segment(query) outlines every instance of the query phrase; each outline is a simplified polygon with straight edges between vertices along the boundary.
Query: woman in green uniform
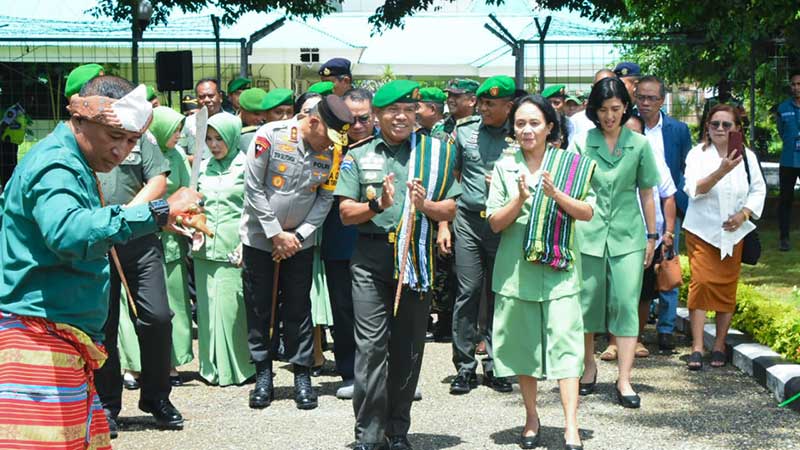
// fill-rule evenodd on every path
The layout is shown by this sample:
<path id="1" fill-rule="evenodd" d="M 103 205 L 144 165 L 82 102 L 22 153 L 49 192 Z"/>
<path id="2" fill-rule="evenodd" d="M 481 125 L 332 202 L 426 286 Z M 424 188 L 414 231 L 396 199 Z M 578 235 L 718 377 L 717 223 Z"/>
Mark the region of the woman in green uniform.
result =
<path id="1" fill-rule="evenodd" d="M 585 370 L 580 382 L 580 395 L 587 395 L 593 392 L 597 377 L 597 367 L 594 357 L 594 334 L 609 332 L 616 336 L 618 349 L 618 378 L 616 384 L 616 398 L 621 405 L 628 408 L 638 408 L 641 400 L 632 387 L 630 381 L 638 332 L 638 305 L 644 268 L 651 264 L 657 237 L 652 188 L 659 183 L 659 174 L 653 153 L 647 139 L 623 126 L 632 113 L 632 103 L 624 84 L 617 78 L 606 78 L 594 85 L 588 101 L 586 116 L 597 126 L 586 134 L 576 138 L 570 147 L 597 162 L 597 170 L 590 183 L 597 197 L 595 213 L 591 221 L 579 224 L 577 228 L 581 259 L 582 279 L 581 300 L 585 333 Z M 640 217 L 639 201 L 644 212 L 647 235 Z"/>
<path id="2" fill-rule="evenodd" d="M 240 119 L 228 113 L 219 113 L 209 118 L 206 142 L 212 157 L 202 162 L 198 190 L 204 195 L 207 226 L 214 233 L 214 237 L 205 237 L 205 241 L 194 254 L 197 294 L 198 348 L 200 362 L 199 369 L 201 377 L 210 383 L 222 386 L 242 383 L 254 375 L 255 369 L 249 359 L 246 317 L 243 303 L 240 250 L 239 223 L 243 209 L 244 193 L 245 154 L 239 150 L 240 135 L 242 126 Z"/>
<path id="3" fill-rule="evenodd" d="M 536 407 L 537 379 L 558 379 L 566 423 L 564 437 L 566 449 L 582 449 L 577 423 L 578 381 L 583 369 L 583 322 L 579 299 L 580 278 L 574 264 L 577 253 L 572 247 L 575 220 L 591 220 L 593 211 L 589 181 L 595 166 L 590 159 L 551 147 L 547 143 L 558 139 L 558 115 L 547 99 L 537 95 L 518 98 L 511 116 L 517 145 L 511 146 L 494 167 L 486 206 L 489 223 L 493 232 L 501 234 L 491 285 L 496 295 L 493 326 L 494 362 L 497 377 L 518 376 L 526 411 L 526 421 L 520 441 L 521 448 L 531 449 L 538 446 L 540 423 Z"/>
<path id="4" fill-rule="evenodd" d="M 188 241 L 183 235 L 161 231 L 159 234 L 164 250 L 166 282 L 169 306 L 173 313 L 172 321 L 172 368 L 169 379 L 174 386 L 182 384 L 181 378 L 175 368 L 193 361 L 192 338 L 191 307 L 189 300 L 186 260 L 188 249 Z M 190 178 L 188 166 L 182 150 L 176 148 L 185 117 L 171 108 L 159 106 L 153 109 L 153 119 L 149 130 L 153 135 L 170 166 L 170 173 L 167 179 L 167 191 L 164 198 L 168 197 L 181 187 L 188 187 Z M 133 377 L 126 373 L 124 384 L 127 388 L 135 388 L 135 375 L 140 369 L 138 341 L 133 324 L 128 315 L 127 300 L 123 291 L 119 337 L 119 343 L 122 367 L 128 372 L 134 372 Z"/>

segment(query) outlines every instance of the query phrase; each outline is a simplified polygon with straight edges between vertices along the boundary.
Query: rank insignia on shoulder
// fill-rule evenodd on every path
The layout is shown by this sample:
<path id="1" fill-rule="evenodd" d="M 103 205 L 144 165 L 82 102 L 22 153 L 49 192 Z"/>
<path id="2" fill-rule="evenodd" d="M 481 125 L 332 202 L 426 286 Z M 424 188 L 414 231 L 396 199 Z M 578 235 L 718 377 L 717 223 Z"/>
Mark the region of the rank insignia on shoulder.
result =
<path id="1" fill-rule="evenodd" d="M 298 131 L 297 127 L 292 127 L 290 133 L 290 141 L 294 143 L 297 143 L 298 141 Z"/>
<path id="2" fill-rule="evenodd" d="M 265 152 L 269 150 L 271 146 L 271 144 L 268 139 L 264 136 L 257 136 L 255 140 L 255 157 L 257 158 L 261 156 Z"/>
<path id="3" fill-rule="evenodd" d="M 479 120 L 477 117 L 473 116 L 469 116 L 457 120 L 456 122 L 456 126 L 462 126 L 468 124 L 477 122 Z"/>
<path id="4" fill-rule="evenodd" d="M 353 143 L 348 146 L 348 149 L 353 149 L 358 147 L 374 139 L 374 136 L 369 136 L 359 141 Z"/>

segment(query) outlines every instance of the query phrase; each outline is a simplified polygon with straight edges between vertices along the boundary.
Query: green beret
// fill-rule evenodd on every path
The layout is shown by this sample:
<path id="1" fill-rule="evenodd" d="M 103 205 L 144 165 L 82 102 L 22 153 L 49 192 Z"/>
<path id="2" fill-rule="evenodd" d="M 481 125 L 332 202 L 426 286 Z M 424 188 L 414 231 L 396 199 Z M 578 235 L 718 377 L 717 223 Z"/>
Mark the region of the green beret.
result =
<path id="1" fill-rule="evenodd" d="M 378 108 L 382 108 L 394 103 L 409 103 L 421 101 L 419 83 L 411 80 L 393 80 L 378 89 L 373 98 L 373 105 Z"/>
<path id="2" fill-rule="evenodd" d="M 323 96 L 328 95 L 333 93 L 334 83 L 329 81 L 322 81 L 313 84 L 309 87 L 308 92 L 317 93 Z"/>
<path id="3" fill-rule="evenodd" d="M 252 80 L 248 78 L 244 78 L 240 77 L 241 78 L 236 78 L 232 80 L 228 83 L 228 87 L 227 92 L 228 94 L 247 88 L 252 82 Z"/>
<path id="4" fill-rule="evenodd" d="M 426 87 L 419 90 L 422 102 L 428 102 L 433 103 L 444 104 L 446 100 L 446 94 L 441 89 L 434 87 Z"/>
<path id="5" fill-rule="evenodd" d="M 269 110 L 282 105 L 293 105 L 294 100 L 293 97 L 293 91 L 289 89 L 281 88 L 277 89 L 271 90 L 264 96 L 260 109 L 264 111 Z"/>
<path id="6" fill-rule="evenodd" d="M 447 87 L 443 91 L 456 94 L 460 94 L 469 93 L 474 94 L 479 87 L 479 83 L 471 79 L 452 79 L 448 81 Z"/>
<path id="7" fill-rule="evenodd" d="M 104 68 L 97 64 L 85 64 L 77 67 L 70 72 L 66 80 L 65 95 L 68 98 L 75 94 L 79 93 L 80 89 L 90 80 L 104 73 Z"/>
<path id="8" fill-rule="evenodd" d="M 555 97 L 559 96 L 564 97 L 566 96 L 565 89 L 565 84 L 557 84 L 555 85 L 551 85 L 547 87 L 542 91 L 541 95 L 546 98 Z"/>
<path id="9" fill-rule="evenodd" d="M 498 75 L 486 79 L 477 90 L 475 94 L 479 97 L 494 98 L 500 98 L 513 97 L 516 89 L 514 79 L 508 76 L 502 75 Z"/>
<path id="10" fill-rule="evenodd" d="M 250 112 L 254 112 L 263 111 L 262 104 L 267 94 L 267 92 L 260 88 L 251 88 L 245 90 L 240 94 L 239 103 L 242 110 Z"/>
<path id="11" fill-rule="evenodd" d="M 155 89 L 150 85 L 146 85 L 147 97 L 147 101 L 152 101 L 157 95 Z"/>
<path id="12" fill-rule="evenodd" d="M 574 102 L 579 105 L 583 103 L 583 102 L 581 99 L 574 95 L 568 95 L 566 98 L 565 102 L 569 102 L 570 101 Z"/>

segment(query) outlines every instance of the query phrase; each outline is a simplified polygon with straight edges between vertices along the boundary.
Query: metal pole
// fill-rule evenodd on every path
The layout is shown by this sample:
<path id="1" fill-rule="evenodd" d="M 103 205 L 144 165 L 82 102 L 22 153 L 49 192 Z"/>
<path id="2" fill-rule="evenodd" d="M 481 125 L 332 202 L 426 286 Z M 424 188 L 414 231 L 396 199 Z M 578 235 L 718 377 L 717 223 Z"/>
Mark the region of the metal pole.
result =
<path id="1" fill-rule="evenodd" d="M 756 73 L 756 66 L 754 49 L 754 45 L 751 44 L 750 61 L 750 87 L 749 91 L 750 101 L 750 118 L 749 129 L 751 145 L 755 151 L 755 138 L 756 106 L 755 95 Z"/>
<path id="2" fill-rule="evenodd" d="M 240 76 L 244 78 L 247 76 L 248 56 L 246 45 L 246 41 L 243 37 L 240 41 Z"/>
<path id="3" fill-rule="evenodd" d="M 131 57 L 132 81 L 134 85 L 138 85 L 139 81 L 138 64 L 139 59 L 138 52 L 138 41 L 140 37 L 138 30 L 138 24 L 135 18 L 132 25 L 132 50 Z"/>
<path id="4" fill-rule="evenodd" d="M 539 36 L 539 81 L 538 86 L 540 94 L 545 86 L 545 71 L 544 64 L 545 40 L 552 17 L 547 15 L 543 28 L 540 24 L 538 18 L 534 18 Z"/>
<path id="5" fill-rule="evenodd" d="M 216 77 L 217 81 L 221 83 L 221 67 L 220 44 L 220 28 L 219 19 L 216 15 L 212 15 L 211 17 L 214 34 L 215 38 L 216 58 Z"/>
<path id="6" fill-rule="evenodd" d="M 517 89 L 525 89 L 524 81 L 525 73 L 525 44 L 517 40 L 516 45 L 515 76 L 516 85 Z"/>

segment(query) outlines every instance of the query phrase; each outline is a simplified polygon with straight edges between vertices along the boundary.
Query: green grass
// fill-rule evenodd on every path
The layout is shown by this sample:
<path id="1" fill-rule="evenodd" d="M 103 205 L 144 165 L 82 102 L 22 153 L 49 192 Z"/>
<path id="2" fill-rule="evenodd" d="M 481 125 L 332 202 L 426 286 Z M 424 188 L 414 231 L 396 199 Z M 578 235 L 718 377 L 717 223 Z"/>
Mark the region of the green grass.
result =
<path id="1" fill-rule="evenodd" d="M 769 299 L 790 304 L 800 310 L 800 233 L 795 231 L 792 251 L 781 253 L 778 249 L 778 229 L 775 217 L 774 208 L 770 211 L 765 209 L 765 217 L 757 223 L 762 246 L 762 255 L 757 266 L 743 265 L 740 280 L 745 283 L 752 285 L 757 292 Z M 800 223 L 800 214 L 794 214 L 793 229 L 797 230 Z M 795 204 L 794 210 L 800 209 L 800 205 Z"/>

